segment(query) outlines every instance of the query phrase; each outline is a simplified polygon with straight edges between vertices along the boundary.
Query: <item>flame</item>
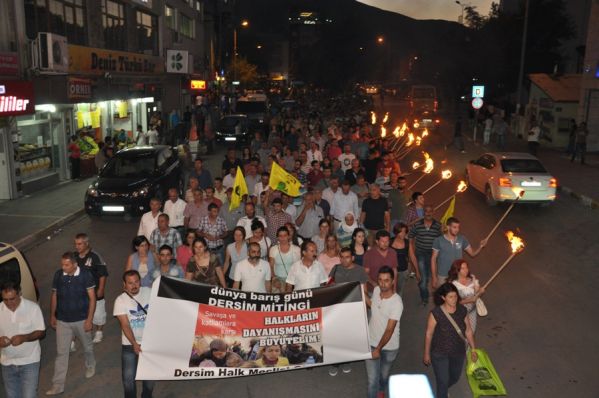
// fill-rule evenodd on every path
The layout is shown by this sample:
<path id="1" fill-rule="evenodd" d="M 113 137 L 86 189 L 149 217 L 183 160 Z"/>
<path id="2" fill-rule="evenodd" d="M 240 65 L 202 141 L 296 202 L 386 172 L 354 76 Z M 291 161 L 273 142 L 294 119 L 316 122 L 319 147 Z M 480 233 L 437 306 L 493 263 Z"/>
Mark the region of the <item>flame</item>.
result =
<path id="1" fill-rule="evenodd" d="M 451 178 L 452 174 L 451 170 L 443 170 L 441 174 L 442 179 L 447 179 Z"/>
<path id="2" fill-rule="evenodd" d="M 525 246 L 523 240 L 519 237 L 515 236 L 513 232 L 508 230 L 505 234 L 507 238 L 511 245 L 511 249 L 513 253 L 517 253 L 523 250 L 524 246 Z"/>
<path id="3" fill-rule="evenodd" d="M 457 192 L 460 193 L 465 191 L 468 187 L 467 183 L 466 182 L 462 180 L 459 184 L 457 188 Z"/>
<path id="4" fill-rule="evenodd" d="M 517 187 L 513 187 L 512 190 L 517 197 L 521 197 L 523 196 L 525 191 L 521 188 Z"/>
<path id="5" fill-rule="evenodd" d="M 414 162 L 412 166 L 413 170 L 415 170 L 419 168 L 420 166 L 421 165 L 417 162 Z"/>
<path id="6" fill-rule="evenodd" d="M 422 141 L 422 138 L 420 136 L 416 136 L 415 138 L 416 146 L 420 146 Z"/>
<path id="7" fill-rule="evenodd" d="M 425 165 L 426 165 L 423 171 L 425 173 L 429 174 L 433 171 L 434 167 L 434 161 L 429 157 L 426 158 Z M 425 153 L 427 156 L 429 155 Z"/>
<path id="8" fill-rule="evenodd" d="M 421 137 L 423 138 L 428 136 L 429 134 L 428 130 L 425 128 L 422 133 Z"/>
<path id="9" fill-rule="evenodd" d="M 406 123 L 404 122 L 400 130 L 399 135 L 401 137 L 403 137 L 404 136 L 406 131 L 407 131 L 407 127 L 408 128 Z"/>
<path id="10" fill-rule="evenodd" d="M 398 126 L 394 129 L 392 134 L 397 138 L 399 138 L 401 136 L 400 127 Z"/>
<path id="11" fill-rule="evenodd" d="M 422 152 L 425 159 L 425 160 L 430 158 L 430 155 L 426 152 L 422 151 L 424 152 Z"/>
<path id="12" fill-rule="evenodd" d="M 389 116 L 389 112 L 386 112 L 383 119 L 382 123 L 386 123 L 388 120 Z"/>
<path id="13" fill-rule="evenodd" d="M 381 126 L 381 138 L 385 138 L 387 134 L 387 130 L 382 124 Z"/>
<path id="14" fill-rule="evenodd" d="M 372 125 L 376 124 L 376 118 L 377 120 L 375 112 L 371 111 L 371 123 Z"/>
<path id="15" fill-rule="evenodd" d="M 412 145 L 414 143 L 415 139 L 414 135 L 413 133 L 409 133 L 408 136 L 408 140 L 405 146 L 408 147 Z"/>

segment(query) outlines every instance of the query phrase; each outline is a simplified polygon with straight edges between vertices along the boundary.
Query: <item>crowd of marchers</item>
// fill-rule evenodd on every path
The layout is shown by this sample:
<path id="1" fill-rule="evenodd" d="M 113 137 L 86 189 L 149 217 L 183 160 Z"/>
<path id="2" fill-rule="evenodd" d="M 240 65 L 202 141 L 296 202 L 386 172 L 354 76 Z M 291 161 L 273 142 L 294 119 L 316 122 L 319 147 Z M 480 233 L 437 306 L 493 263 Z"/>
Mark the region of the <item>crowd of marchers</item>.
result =
<path id="1" fill-rule="evenodd" d="M 151 199 L 151 210 L 141 217 L 137 236 L 131 238 L 131 251 L 121 271 L 123 291 L 114 301 L 113 312 L 122 330 L 122 380 L 125 397 L 136 397 L 135 369 L 143 344 L 143 331 L 149 307 L 150 288 L 154 280 L 162 275 L 247 291 L 277 293 L 347 282 L 361 282 L 368 307 L 370 345 L 373 358 L 365 361 L 368 379 L 368 397 L 382 397 L 387 393 L 390 370 L 400 350 L 400 319 L 404 308 L 403 300 L 417 300 L 426 311 L 432 291 L 434 300 L 424 334 L 423 363 L 433 365 L 437 397 L 444 398 L 461 375 L 468 345 L 475 349 L 476 300 L 483 292 L 462 253 L 474 257 L 485 247 L 485 240 L 474 248 L 460 230 L 460 221 L 452 217 L 443 226 L 435 218 L 422 193 L 409 191 L 398 160 L 370 123 L 368 109 L 352 95 L 337 97 L 333 101 L 321 94 L 299 96 L 296 108 L 286 110 L 271 119 L 268 134 L 257 132 L 247 148 L 228 150 L 221 169 L 212 174 L 198 156 L 186 174 L 184 193 L 171 189 L 166 200 Z M 104 294 L 109 269 L 100 254 L 92 249 L 88 235 L 82 232 L 75 237 L 74 248 L 61 255 L 61 266 L 52 281 L 50 326 L 56 330 L 56 354 L 52 384 L 45 395 L 56 395 L 65 392 L 70 352 L 81 347 L 85 353 L 85 377 L 90 378 L 95 374 L 94 346 L 101 344 L 107 316 Z M 40 306 L 19 296 L 20 286 L 9 283 L 1 286 L 0 337 L 2 371 L 7 397 L 37 397 L 41 339 L 46 333 Z M 269 187 L 269 172 L 274 161 L 301 181 L 302 195 L 294 198 Z M 243 171 L 248 192 L 239 207 L 230 207 L 237 170 Z M 403 297 L 404 285 L 413 278 L 418 285 L 419 297 Z M 255 360 L 263 366 L 275 366 L 265 352 L 255 352 Z M 350 363 L 328 368 L 331 376 L 352 371 Z M 154 382 L 143 381 L 142 397 L 152 397 Z M 287 352 L 290 347 L 279 347 L 279 352 Z M 214 351 L 224 349 L 215 343 Z"/>

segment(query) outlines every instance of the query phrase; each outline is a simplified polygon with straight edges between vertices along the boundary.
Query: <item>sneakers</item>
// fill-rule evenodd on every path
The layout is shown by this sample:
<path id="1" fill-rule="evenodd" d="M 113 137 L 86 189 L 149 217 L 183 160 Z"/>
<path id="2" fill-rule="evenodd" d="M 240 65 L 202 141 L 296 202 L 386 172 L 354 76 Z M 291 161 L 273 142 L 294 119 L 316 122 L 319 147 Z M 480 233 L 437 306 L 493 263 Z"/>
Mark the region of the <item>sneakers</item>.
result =
<path id="1" fill-rule="evenodd" d="M 95 365 L 94 367 L 90 367 L 86 369 L 85 378 L 89 378 L 88 379 L 94 376 L 95 374 Z"/>
<path id="2" fill-rule="evenodd" d="M 413 271 L 409 273 L 408 277 L 411 278 L 415 278 L 416 276 L 415 271 L 414 273 Z"/>
<path id="3" fill-rule="evenodd" d="M 64 389 L 56 386 L 53 386 L 50 390 L 46 391 L 45 395 L 49 396 L 53 396 L 61 394 L 64 392 Z"/>
<path id="4" fill-rule="evenodd" d="M 70 348 L 70 352 L 75 352 L 76 350 L 76 345 L 74 339 L 72 342 L 71 340 Z"/>
<path id="5" fill-rule="evenodd" d="M 103 339 L 103 332 L 99 330 L 97 331 L 96 331 L 93 339 L 93 343 L 100 343 Z"/>
<path id="6" fill-rule="evenodd" d="M 341 367 L 342 372 L 346 374 L 351 373 L 352 369 L 350 364 L 342 364 Z"/>
<path id="7" fill-rule="evenodd" d="M 334 377 L 335 376 L 338 374 L 338 367 L 336 366 L 330 366 L 328 371 L 329 375 Z"/>

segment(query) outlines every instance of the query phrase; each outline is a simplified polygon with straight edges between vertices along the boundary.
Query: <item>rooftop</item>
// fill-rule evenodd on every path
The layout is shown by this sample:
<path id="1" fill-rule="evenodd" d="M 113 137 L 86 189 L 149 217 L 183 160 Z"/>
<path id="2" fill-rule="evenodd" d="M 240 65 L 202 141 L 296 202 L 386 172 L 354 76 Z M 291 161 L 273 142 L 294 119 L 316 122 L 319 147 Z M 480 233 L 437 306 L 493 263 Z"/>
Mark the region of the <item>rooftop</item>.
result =
<path id="1" fill-rule="evenodd" d="M 551 98 L 554 102 L 578 102 L 580 98 L 580 90 L 581 74 L 567 74 L 559 76 L 543 73 L 529 74 L 530 80 Z"/>

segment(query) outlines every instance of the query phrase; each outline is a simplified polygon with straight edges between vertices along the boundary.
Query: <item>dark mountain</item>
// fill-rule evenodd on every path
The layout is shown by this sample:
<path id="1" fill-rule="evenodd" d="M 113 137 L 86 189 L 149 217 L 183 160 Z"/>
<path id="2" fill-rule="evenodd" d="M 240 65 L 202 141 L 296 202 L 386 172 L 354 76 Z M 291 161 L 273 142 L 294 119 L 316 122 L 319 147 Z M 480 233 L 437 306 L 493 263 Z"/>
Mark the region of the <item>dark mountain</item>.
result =
<path id="1" fill-rule="evenodd" d="M 353 0 L 237 0 L 237 13 L 239 17 L 250 20 L 251 28 L 244 32 L 240 42 L 250 47 L 253 41 L 290 41 L 291 72 L 293 77 L 321 84 L 339 86 L 356 81 L 398 82 L 401 78 L 434 82 L 441 84 L 458 80 L 461 74 L 466 74 L 463 63 L 466 57 L 468 44 L 468 30 L 457 23 L 439 20 L 416 20 L 403 15 L 375 8 Z M 289 19 L 298 17 L 301 12 L 313 12 L 318 18 L 318 23 L 314 25 L 292 24 Z M 383 43 L 376 43 L 379 36 L 383 37 Z"/>

